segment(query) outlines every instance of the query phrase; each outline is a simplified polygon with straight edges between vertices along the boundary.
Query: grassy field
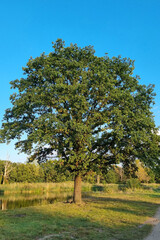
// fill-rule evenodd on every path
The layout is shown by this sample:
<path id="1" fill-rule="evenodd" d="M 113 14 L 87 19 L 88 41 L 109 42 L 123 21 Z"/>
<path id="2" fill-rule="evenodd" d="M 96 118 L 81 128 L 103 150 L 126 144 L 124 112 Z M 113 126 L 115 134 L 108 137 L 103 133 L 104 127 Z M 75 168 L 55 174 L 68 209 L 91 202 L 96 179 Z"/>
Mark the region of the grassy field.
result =
<path id="1" fill-rule="evenodd" d="M 156 185 L 152 190 L 144 190 L 120 192 L 111 192 L 107 193 L 101 192 L 94 192 L 87 196 L 86 194 L 83 199 L 84 203 L 80 206 L 68 203 L 57 203 L 46 205 L 23 208 L 14 210 L 0 211 L 0 239 L 7 240 L 34 240 L 32 239 L 39 240 L 52 239 L 56 240 L 60 239 L 67 240 L 71 239 L 88 240 L 97 240 L 101 239 L 106 240 L 141 240 L 151 231 L 151 225 L 144 224 L 146 220 L 154 215 L 160 203 L 160 193 Z"/>

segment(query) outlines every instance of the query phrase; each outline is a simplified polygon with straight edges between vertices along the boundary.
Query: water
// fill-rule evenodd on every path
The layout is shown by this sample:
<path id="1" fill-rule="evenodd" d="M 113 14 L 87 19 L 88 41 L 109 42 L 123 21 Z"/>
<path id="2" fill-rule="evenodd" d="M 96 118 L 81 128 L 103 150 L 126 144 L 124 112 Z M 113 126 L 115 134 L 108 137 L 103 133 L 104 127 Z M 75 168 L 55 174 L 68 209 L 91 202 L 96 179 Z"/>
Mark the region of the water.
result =
<path id="1" fill-rule="evenodd" d="M 34 195 L 36 194 L 27 193 L 29 194 L 9 194 L 5 195 L 5 193 L 1 192 L 0 193 L 0 210 L 3 210 L 12 209 L 26 207 L 40 205 L 48 204 L 52 204 L 55 202 L 71 201 L 73 194 L 73 192 L 52 193 L 38 194 Z"/>

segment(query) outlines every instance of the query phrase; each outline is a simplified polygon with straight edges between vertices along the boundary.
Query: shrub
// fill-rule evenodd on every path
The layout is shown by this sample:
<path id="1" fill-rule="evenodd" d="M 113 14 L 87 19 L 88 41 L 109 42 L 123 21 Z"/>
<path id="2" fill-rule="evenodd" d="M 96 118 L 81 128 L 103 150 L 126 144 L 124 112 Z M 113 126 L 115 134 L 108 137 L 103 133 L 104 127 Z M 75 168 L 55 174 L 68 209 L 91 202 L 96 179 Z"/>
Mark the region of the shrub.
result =
<path id="1" fill-rule="evenodd" d="M 104 186 L 103 192 L 104 191 L 106 193 L 118 192 L 119 190 L 119 185 L 117 184 L 107 184 L 105 185 Z"/>
<path id="2" fill-rule="evenodd" d="M 126 184 L 126 188 L 133 189 L 137 189 L 141 187 L 141 183 L 140 183 L 139 179 L 135 178 L 131 178 L 127 180 Z"/>
<path id="3" fill-rule="evenodd" d="M 105 177 L 106 178 L 106 182 L 109 183 L 117 183 L 118 181 L 118 176 L 116 172 L 114 172 L 116 171 L 112 169 L 110 170 L 109 170 Z"/>

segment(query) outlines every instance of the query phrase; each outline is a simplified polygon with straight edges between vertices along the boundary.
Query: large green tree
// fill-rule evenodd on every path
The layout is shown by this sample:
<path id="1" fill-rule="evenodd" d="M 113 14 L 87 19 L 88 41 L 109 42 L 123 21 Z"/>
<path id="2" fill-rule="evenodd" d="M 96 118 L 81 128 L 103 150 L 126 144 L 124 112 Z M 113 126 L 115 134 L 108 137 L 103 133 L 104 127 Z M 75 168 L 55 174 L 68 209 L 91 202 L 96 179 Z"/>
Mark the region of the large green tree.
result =
<path id="1" fill-rule="evenodd" d="M 90 168 L 97 166 L 105 166 L 121 162 L 132 162 L 135 157 L 142 152 L 146 154 L 146 161 L 149 161 L 152 150 L 147 148 L 151 146 L 151 139 L 154 138 L 153 148 L 157 150 L 156 130 L 150 109 L 153 102 L 153 86 L 146 87 L 139 84 L 138 77 L 133 77 L 134 63 L 129 59 L 124 59 L 120 57 L 110 59 L 106 54 L 104 57 L 98 57 L 94 55 L 94 49 L 90 46 L 82 48 L 72 44 L 68 47 L 65 47 L 64 42 L 59 38 L 53 45 L 54 50 L 47 55 L 43 53 L 42 55 L 34 59 L 30 58 L 27 64 L 23 69 L 25 77 L 11 82 L 11 87 L 17 91 L 10 97 L 13 107 L 6 110 L 4 121 L 1 132 L 1 138 L 4 142 L 17 138 L 16 148 L 30 155 L 30 160 L 36 159 L 40 162 L 44 161 L 56 151 L 59 158 L 61 166 L 73 173 L 75 177 L 74 202 L 78 203 L 81 202 L 81 177 L 87 173 Z M 154 159 L 158 159 L 155 153 Z M 23 136 L 26 140 L 21 140 Z"/>

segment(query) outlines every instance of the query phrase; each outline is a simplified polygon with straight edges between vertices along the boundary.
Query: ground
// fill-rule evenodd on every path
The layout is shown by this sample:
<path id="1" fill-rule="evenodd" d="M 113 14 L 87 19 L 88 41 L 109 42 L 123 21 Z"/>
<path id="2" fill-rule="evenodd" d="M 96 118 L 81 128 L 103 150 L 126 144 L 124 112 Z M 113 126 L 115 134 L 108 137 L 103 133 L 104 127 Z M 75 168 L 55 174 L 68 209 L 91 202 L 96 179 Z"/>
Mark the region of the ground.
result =
<path id="1" fill-rule="evenodd" d="M 39 240 L 73 240 L 71 239 L 80 240 L 123 240 L 142 240 L 151 232 L 151 224 L 146 222 L 155 215 L 160 203 L 160 194 L 156 192 L 144 192 L 107 193 L 97 192 L 83 198 L 84 202 L 82 205 L 78 205 L 65 202 L 49 204 L 50 205 L 35 206 L 12 210 L 0 211 L 0 240 L 15 240 L 19 239 L 24 240 L 32 240 L 30 239 Z"/>
<path id="2" fill-rule="evenodd" d="M 148 235 L 149 236 L 144 239 L 147 240 L 159 240 L 160 238 L 160 208 L 159 208 L 154 218 L 149 219 L 146 223 L 146 224 L 150 223 L 148 224 L 154 225 L 152 232 Z"/>

